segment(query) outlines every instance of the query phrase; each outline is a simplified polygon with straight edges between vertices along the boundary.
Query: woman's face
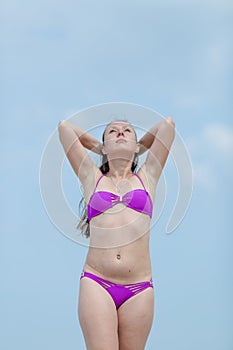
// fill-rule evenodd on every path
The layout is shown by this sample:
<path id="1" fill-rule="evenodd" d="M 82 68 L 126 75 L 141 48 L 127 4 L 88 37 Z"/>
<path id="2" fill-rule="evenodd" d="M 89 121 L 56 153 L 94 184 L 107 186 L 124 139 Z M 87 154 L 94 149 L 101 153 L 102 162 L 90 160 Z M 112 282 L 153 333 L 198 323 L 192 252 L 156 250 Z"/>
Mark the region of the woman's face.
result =
<path id="1" fill-rule="evenodd" d="M 116 121 L 107 126 L 104 134 L 104 138 L 103 153 L 109 155 L 119 156 L 124 155 L 130 155 L 130 157 L 139 151 L 139 146 L 137 143 L 136 136 L 135 132 L 133 128 L 129 123 L 122 121 Z"/>

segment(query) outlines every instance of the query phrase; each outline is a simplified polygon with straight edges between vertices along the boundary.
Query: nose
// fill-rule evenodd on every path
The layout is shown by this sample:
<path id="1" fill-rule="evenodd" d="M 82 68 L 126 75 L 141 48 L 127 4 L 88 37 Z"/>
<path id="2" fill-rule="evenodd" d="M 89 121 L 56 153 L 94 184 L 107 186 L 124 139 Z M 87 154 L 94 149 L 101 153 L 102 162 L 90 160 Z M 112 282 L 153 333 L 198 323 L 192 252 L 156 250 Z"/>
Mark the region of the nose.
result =
<path id="1" fill-rule="evenodd" d="M 124 134 L 123 130 L 118 130 L 118 136 L 124 135 Z"/>

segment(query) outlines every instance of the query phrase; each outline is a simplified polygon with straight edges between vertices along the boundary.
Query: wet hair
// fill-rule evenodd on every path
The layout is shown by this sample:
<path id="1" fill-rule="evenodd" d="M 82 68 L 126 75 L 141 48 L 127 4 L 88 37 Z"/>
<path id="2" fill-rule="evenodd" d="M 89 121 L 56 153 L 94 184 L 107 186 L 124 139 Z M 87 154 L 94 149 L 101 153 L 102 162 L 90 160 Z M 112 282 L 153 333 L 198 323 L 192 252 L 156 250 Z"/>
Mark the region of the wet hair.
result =
<path id="1" fill-rule="evenodd" d="M 80 229 L 83 236 L 87 238 L 91 237 L 90 236 L 90 227 L 88 218 L 87 213 L 87 205 L 84 198 L 83 196 L 79 203 L 79 209 L 80 219 L 76 229 Z M 109 165 L 107 157 L 108 156 L 103 154 L 102 157 L 102 163 L 100 167 L 99 168 L 103 175 L 109 172 Z M 138 163 L 138 155 L 135 153 L 134 159 L 133 159 L 131 167 L 131 171 L 133 172 L 136 170 Z M 130 126 L 130 123 L 126 120 L 117 120 L 109 123 L 106 127 L 104 131 L 102 137 L 102 141 L 104 145 L 104 140 L 105 132 L 109 125 L 110 125 L 115 122 L 121 122 L 119 121 L 127 122 Z M 137 142 L 137 136 L 135 130 L 133 129 L 135 134 L 136 140 Z"/>

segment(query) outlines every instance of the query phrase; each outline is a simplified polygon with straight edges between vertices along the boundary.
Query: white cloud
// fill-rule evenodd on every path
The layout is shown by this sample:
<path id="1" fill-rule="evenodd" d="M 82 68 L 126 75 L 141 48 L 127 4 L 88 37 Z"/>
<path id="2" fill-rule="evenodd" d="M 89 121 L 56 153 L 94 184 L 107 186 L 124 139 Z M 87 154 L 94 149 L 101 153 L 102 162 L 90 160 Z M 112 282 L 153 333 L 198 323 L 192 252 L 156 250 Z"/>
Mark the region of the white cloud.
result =
<path id="1" fill-rule="evenodd" d="M 186 142 L 189 150 L 194 157 L 202 155 L 202 156 L 206 154 L 206 157 L 209 158 L 210 154 L 208 153 L 214 153 L 215 158 L 218 159 L 225 155 L 229 156 L 233 156 L 233 128 L 222 123 L 210 123 L 203 128 L 199 133 L 188 138 L 186 138 Z"/>
<path id="2" fill-rule="evenodd" d="M 233 129 L 222 124 L 210 124 L 204 129 L 203 134 L 203 140 L 205 141 L 212 147 L 217 151 L 219 152 L 219 155 L 232 155 L 233 157 Z"/>
<path id="3" fill-rule="evenodd" d="M 193 165 L 193 170 L 194 186 L 195 188 L 195 185 L 203 187 L 208 190 L 213 191 L 214 191 L 217 185 L 217 181 L 215 173 L 213 170 L 213 168 L 207 163 L 200 163 L 202 162 L 194 164 Z"/>
<path id="4" fill-rule="evenodd" d="M 186 143 L 192 159 L 194 179 L 194 185 L 200 186 L 208 190 L 214 191 L 217 187 L 218 182 L 222 180 L 222 176 L 230 175 L 233 169 L 230 157 L 233 157 L 233 129 L 230 127 L 222 123 L 212 123 L 205 126 L 198 134 L 186 139 Z"/>

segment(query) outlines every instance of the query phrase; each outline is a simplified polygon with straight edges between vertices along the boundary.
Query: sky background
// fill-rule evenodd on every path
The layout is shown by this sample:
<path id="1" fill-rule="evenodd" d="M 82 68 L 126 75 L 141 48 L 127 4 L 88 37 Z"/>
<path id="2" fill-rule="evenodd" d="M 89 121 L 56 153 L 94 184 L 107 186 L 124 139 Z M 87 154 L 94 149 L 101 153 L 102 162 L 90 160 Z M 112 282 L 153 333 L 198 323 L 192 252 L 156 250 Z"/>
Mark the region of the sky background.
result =
<path id="1" fill-rule="evenodd" d="M 194 178 L 192 200 L 183 221 L 172 234 L 167 235 L 165 231 L 178 189 L 176 168 L 170 157 L 164 169 L 168 192 L 163 212 L 151 231 L 151 255 L 156 297 L 155 317 L 146 350 L 194 350 L 198 349 L 229 350 L 233 348 L 232 327 L 233 318 L 232 231 L 233 122 L 232 117 L 232 24 L 233 5 L 231 1 L 201 0 L 145 1 L 93 1 L 56 0 L 26 1 L 6 0 L 0 2 L 1 86 L 2 125 L 1 130 L 1 210 L 2 214 L 0 243 L 1 249 L 0 264 L 1 280 L 0 289 L 1 311 L 0 316 L 1 348 L 5 350 L 22 349 L 86 349 L 77 318 L 77 305 L 79 278 L 88 248 L 76 243 L 62 234 L 47 215 L 41 196 L 39 182 L 40 163 L 43 151 L 51 135 L 55 132 L 59 121 L 91 106 L 112 102 L 132 103 L 152 109 L 164 116 L 172 116 L 191 156 Z M 64 162 L 64 190 L 71 206 L 76 210 L 79 200 L 74 187 L 79 185 L 70 166 Z M 91 121 L 93 126 L 99 123 L 98 114 Z"/>

